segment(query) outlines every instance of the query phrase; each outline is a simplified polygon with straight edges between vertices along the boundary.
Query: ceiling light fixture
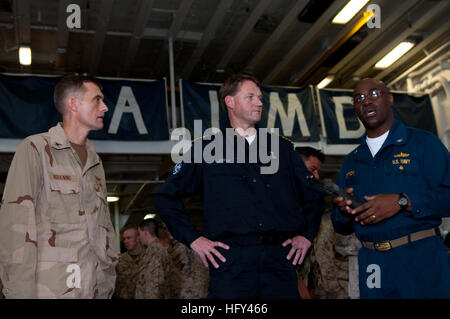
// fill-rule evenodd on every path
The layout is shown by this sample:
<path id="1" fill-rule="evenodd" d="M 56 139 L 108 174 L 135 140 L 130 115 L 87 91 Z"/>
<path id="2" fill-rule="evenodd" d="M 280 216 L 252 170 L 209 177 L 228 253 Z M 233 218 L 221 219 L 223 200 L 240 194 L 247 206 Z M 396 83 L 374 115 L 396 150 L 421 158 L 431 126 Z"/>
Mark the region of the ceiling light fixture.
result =
<path id="1" fill-rule="evenodd" d="M 325 87 L 329 84 L 334 80 L 334 76 L 333 75 L 329 75 L 327 76 L 316 86 L 320 89 L 324 88 Z"/>
<path id="2" fill-rule="evenodd" d="M 385 69 L 387 68 L 401 57 L 412 48 L 415 44 L 414 42 L 408 41 L 404 41 L 399 44 L 386 55 L 378 62 L 375 64 L 374 68 L 381 69 Z"/>
<path id="3" fill-rule="evenodd" d="M 352 0 L 347 3 L 347 4 L 334 18 L 332 21 L 333 24 L 345 24 L 351 20 L 361 9 L 363 7 L 370 1 L 368 0 Z"/>
<path id="4" fill-rule="evenodd" d="M 25 45 L 21 45 L 19 49 L 19 61 L 21 65 L 25 65 L 26 66 L 31 65 L 32 57 L 31 49 L 30 46 Z"/>
<path id="5" fill-rule="evenodd" d="M 107 202 L 115 202 L 119 201 L 119 197 L 117 196 L 107 196 Z"/>

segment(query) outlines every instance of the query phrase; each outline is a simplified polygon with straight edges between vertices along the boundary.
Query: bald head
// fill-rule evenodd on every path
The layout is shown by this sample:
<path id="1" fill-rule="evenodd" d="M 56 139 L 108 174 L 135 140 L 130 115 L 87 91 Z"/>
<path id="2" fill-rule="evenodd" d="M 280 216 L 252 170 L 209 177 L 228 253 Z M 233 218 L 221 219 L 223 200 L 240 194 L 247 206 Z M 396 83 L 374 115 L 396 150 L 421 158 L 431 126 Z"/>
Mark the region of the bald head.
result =
<path id="1" fill-rule="evenodd" d="M 368 87 L 376 88 L 380 89 L 385 92 L 390 92 L 389 88 L 386 86 L 384 82 L 377 80 L 373 78 L 364 78 L 358 82 L 354 90 L 354 93 L 357 92 L 363 87 L 370 86 Z"/>

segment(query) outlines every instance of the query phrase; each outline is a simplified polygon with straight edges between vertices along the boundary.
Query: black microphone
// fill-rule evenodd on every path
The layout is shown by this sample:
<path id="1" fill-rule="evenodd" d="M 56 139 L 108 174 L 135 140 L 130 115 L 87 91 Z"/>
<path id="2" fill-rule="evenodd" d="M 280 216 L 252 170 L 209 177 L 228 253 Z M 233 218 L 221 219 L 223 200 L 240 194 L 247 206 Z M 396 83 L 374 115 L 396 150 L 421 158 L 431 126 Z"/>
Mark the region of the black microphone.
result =
<path id="1" fill-rule="evenodd" d="M 353 203 L 349 206 L 353 209 L 363 204 L 357 197 L 349 194 L 342 189 L 330 179 L 323 179 L 323 181 L 321 181 L 314 179 L 315 181 L 319 186 L 322 191 L 326 193 L 335 197 L 343 197 L 345 201 L 350 199 Z"/>

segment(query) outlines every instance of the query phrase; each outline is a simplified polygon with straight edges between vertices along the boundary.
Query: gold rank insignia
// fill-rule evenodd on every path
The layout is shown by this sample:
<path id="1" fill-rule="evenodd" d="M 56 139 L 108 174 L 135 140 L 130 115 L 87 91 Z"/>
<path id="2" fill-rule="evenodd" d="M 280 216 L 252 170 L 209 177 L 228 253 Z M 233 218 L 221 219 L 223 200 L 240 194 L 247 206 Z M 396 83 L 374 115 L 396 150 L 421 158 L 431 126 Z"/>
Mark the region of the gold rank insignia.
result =
<path id="1" fill-rule="evenodd" d="M 356 173 L 354 172 L 356 171 L 353 170 L 349 171 L 347 174 L 346 172 L 345 179 L 346 179 L 350 178 L 349 177 L 354 175 Z"/>

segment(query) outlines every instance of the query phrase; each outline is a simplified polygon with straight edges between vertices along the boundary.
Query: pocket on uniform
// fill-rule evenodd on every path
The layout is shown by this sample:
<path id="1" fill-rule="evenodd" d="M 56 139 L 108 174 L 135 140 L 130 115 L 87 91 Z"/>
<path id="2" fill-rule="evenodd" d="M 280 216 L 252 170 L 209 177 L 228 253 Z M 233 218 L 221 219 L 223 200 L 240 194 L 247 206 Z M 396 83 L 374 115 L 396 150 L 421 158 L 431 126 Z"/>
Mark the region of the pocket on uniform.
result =
<path id="1" fill-rule="evenodd" d="M 78 223 L 80 222 L 79 207 L 80 209 L 80 186 L 78 181 L 74 175 L 65 174 L 63 173 L 49 172 L 49 180 L 48 217 L 51 223 L 63 223 L 67 224 Z"/>
<path id="2" fill-rule="evenodd" d="M 407 154 L 400 153 L 402 154 L 393 155 L 395 156 L 390 160 L 392 161 L 387 162 L 385 167 L 385 171 L 387 175 L 406 176 L 417 176 L 419 173 L 419 162 L 418 157 Z"/>

